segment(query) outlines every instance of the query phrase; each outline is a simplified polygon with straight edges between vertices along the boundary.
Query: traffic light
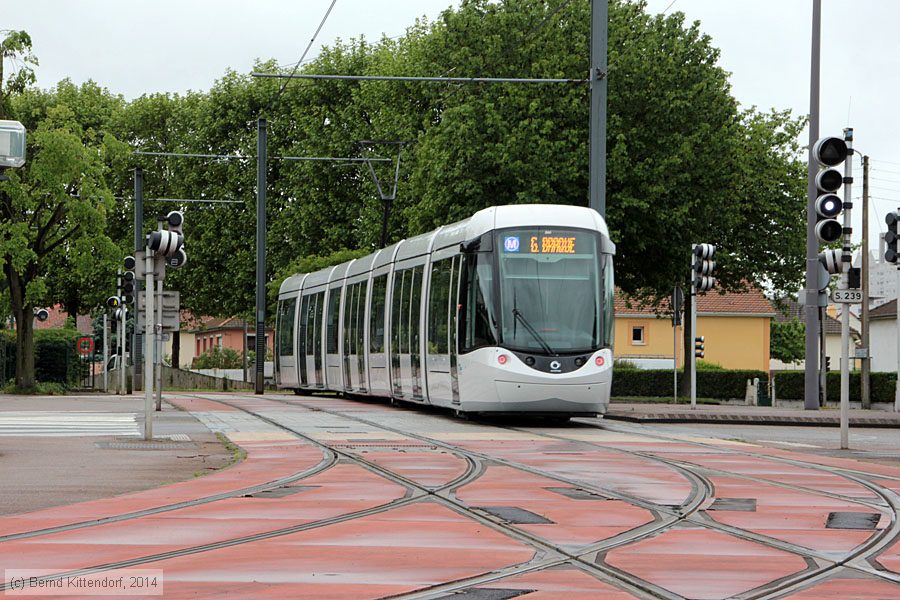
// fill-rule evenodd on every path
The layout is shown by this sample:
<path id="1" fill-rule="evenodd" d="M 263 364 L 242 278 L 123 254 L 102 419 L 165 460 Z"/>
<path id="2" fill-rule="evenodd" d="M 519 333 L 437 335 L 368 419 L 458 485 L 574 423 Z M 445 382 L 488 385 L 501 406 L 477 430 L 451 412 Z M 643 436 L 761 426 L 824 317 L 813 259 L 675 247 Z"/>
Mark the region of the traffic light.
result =
<path id="1" fill-rule="evenodd" d="M 134 304 L 135 282 L 135 274 L 134 270 L 136 266 L 136 259 L 132 256 L 127 256 L 124 260 L 124 266 L 125 270 L 122 275 L 122 302 L 125 304 Z"/>
<path id="2" fill-rule="evenodd" d="M 171 211 L 166 215 L 166 219 L 168 226 L 168 231 L 181 235 L 183 240 L 183 227 L 184 219 L 183 213 L 179 211 Z M 184 266 L 187 260 L 187 256 L 184 247 L 183 241 L 181 247 L 172 255 L 167 258 L 166 262 L 168 267 L 175 268 L 180 268 Z"/>
<path id="3" fill-rule="evenodd" d="M 121 306 L 121 299 L 117 296 L 110 296 L 106 302 L 107 307 L 117 309 Z"/>
<path id="4" fill-rule="evenodd" d="M 830 275 L 840 274 L 843 270 L 842 251 L 835 249 L 826 249 L 818 255 L 819 260 Z"/>
<path id="5" fill-rule="evenodd" d="M 825 359 L 825 370 L 826 372 L 830 372 L 831 369 L 830 364 L 830 356 L 826 356 Z"/>
<path id="6" fill-rule="evenodd" d="M 49 310 L 42 308 L 34 311 L 34 317 L 40 322 L 46 322 L 49 318 Z"/>
<path id="7" fill-rule="evenodd" d="M 704 358 L 705 354 L 705 336 L 698 336 L 694 338 L 695 340 L 695 358 Z"/>
<path id="8" fill-rule="evenodd" d="M 716 280 L 712 275 L 715 268 L 716 264 L 713 258 L 716 248 L 713 244 L 703 243 L 694 246 L 693 273 L 695 287 L 697 291 L 707 291 L 713 288 L 716 284 Z"/>
<path id="9" fill-rule="evenodd" d="M 837 219 L 841 212 L 845 208 L 843 202 L 836 192 L 840 189 L 844 182 L 843 174 L 836 167 L 845 161 L 849 151 L 846 143 L 843 139 L 836 137 L 825 137 L 816 142 L 813 148 L 813 157 L 819 164 L 821 168 L 815 180 L 818 195 L 815 204 L 817 215 L 817 222 L 815 228 L 816 236 L 820 242 L 826 244 L 838 241 L 844 232 L 843 226 Z"/>
<path id="10" fill-rule="evenodd" d="M 888 230 L 884 237 L 887 248 L 884 257 L 886 261 L 896 264 L 900 261 L 900 249 L 898 249 L 898 242 L 900 242 L 900 208 L 896 211 L 887 213 L 885 220 L 888 227 Z"/>

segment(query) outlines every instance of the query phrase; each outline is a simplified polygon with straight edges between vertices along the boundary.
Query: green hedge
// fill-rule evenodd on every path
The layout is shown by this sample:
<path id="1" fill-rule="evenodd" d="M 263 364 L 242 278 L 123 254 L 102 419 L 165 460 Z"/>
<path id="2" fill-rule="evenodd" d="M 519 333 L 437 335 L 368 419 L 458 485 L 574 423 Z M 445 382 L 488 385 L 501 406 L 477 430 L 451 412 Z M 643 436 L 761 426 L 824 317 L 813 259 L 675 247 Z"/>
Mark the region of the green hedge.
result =
<path id="1" fill-rule="evenodd" d="M 775 374 L 775 395 L 777 399 L 794 400 L 804 400 L 805 371 L 782 371 Z M 874 372 L 870 374 L 870 399 L 874 402 L 893 402 L 895 397 L 896 373 Z M 826 391 L 828 401 L 840 402 L 840 372 L 829 372 L 827 376 Z M 861 395 L 860 372 L 850 372 L 850 401 L 860 401 Z"/>
<path id="2" fill-rule="evenodd" d="M 648 370 L 614 369 L 612 385 L 612 396 L 672 397 L 673 392 L 673 370 Z M 697 393 L 699 397 L 719 399 L 744 399 L 746 392 L 746 383 L 748 379 L 760 378 L 760 384 L 765 390 L 768 380 L 767 372 L 746 370 L 697 370 Z M 684 375 L 683 371 L 679 371 L 679 383 Z"/>
<path id="3" fill-rule="evenodd" d="M 34 331 L 35 345 L 35 377 L 38 382 L 71 385 L 78 383 L 84 374 L 87 364 L 81 361 L 76 349 L 77 339 L 83 335 L 75 329 L 42 329 Z M 3 382 L 9 381 L 15 377 L 16 349 L 16 332 L 8 330 L 0 332 L 0 366 L 3 370 Z"/>

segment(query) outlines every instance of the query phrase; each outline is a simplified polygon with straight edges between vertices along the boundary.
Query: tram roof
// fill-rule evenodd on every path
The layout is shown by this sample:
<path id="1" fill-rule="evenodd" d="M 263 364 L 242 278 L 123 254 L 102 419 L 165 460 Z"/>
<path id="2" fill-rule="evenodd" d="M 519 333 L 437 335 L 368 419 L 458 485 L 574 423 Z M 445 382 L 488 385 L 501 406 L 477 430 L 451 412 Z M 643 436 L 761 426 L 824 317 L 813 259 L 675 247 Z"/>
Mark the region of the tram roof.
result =
<path id="1" fill-rule="evenodd" d="M 312 273 L 303 281 L 302 274 L 293 276 L 285 280 L 280 289 L 281 293 L 305 289 L 355 276 L 395 262 L 427 254 L 433 251 L 461 244 L 496 229 L 523 227 L 573 227 L 595 229 L 608 240 L 609 236 L 608 227 L 599 213 L 587 207 L 541 204 L 519 204 L 484 208 L 467 219 L 443 226 L 433 231 L 400 241 L 365 257 Z M 607 246 L 614 252 L 614 245 L 609 241 Z"/>

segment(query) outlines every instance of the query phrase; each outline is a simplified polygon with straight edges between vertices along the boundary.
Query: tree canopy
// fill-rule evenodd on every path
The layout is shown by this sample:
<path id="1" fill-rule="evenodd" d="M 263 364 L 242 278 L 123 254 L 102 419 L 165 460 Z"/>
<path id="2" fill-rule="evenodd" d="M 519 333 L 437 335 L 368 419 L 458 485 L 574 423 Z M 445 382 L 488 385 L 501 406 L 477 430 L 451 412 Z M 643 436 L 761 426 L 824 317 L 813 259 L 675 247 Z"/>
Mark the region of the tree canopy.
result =
<path id="1" fill-rule="evenodd" d="M 133 248 L 131 204 L 134 167 L 145 169 L 145 197 L 238 200 L 239 204 L 145 204 L 146 231 L 155 226 L 155 216 L 176 208 L 184 209 L 188 267 L 171 274 L 168 283 L 182 292 L 183 306 L 203 315 L 248 314 L 254 303 L 256 168 L 256 118 L 268 118 L 268 279 L 273 280 L 312 264 L 301 259 L 326 256 L 315 264 L 376 249 L 380 237 L 383 205 L 363 164 L 282 160 L 283 156 L 324 157 L 402 156 L 400 175 L 388 229 L 390 242 L 467 216 L 484 207 L 512 203 L 588 204 L 589 87 L 585 84 L 479 85 L 410 82 L 290 81 L 279 95 L 282 82 L 229 71 L 207 92 L 147 95 L 127 104 L 93 84 L 80 87 L 65 83 L 51 93 L 31 90 L 27 80 L 10 96 L 29 121 L 35 151 L 23 176 L 1 188 L 5 198 L 30 198 L 18 211 L 35 210 L 53 183 L 46 220 L 61 202 L 68 226 L 78 224 L 78 232 L 55 247 L 60 265 L 76 264 L 84 252 L 105 256 L 112 238 L 122 256 Z M 639 301 L 655 305 L 687 277 L 691 243 L 710 242 L 719 246 L 717 275 L 728 290 L 762 282 L 784 292 L 797 288 L 802 278 L 805 235 L 805 170 L 796 141 L 804 122 L 785 112 L 739 108 L 712 40 L 681 14 L 649 16 L 644 2 L 610 1 L 608 82 L 607 220 L 617 248 L 616 284 Z M 589 69 L 590 3 L 562 0 L 466 0 L 431 22 L 418 20 L 398 39 L 336 41 L 301 70 L 321 74 L 585 78 Z M 84 168 L 78 171 L 61 169 L 54 178 L 35 178 L 35 169 L 54 148 Z M 59 279 L 59 288 L 82 287 L 102 274 L 77 264 Z M 127 155 L 124 144 L 135 150 L 244 156 L 218 160 Z M 7 246 L 27 237 L 20 220 L 5 222 Z M 65 292 L 52 292 L 45 279 L 29 297 L 66 299 Z M 375 164 L 381 181 L 393 181 L 393 163 Z M 22 265 L 32 254 L 9 254 L 8 264 Z M 276 72 L 275 62 L 262 62 L 254 70 Z M 364 141 L 403 141 L 403 145 L 368 144 Z M 20 40 L 13 51 L 30 54 Z M 60 239 L 69 229 L 59 229 L 50 240 Z"/>

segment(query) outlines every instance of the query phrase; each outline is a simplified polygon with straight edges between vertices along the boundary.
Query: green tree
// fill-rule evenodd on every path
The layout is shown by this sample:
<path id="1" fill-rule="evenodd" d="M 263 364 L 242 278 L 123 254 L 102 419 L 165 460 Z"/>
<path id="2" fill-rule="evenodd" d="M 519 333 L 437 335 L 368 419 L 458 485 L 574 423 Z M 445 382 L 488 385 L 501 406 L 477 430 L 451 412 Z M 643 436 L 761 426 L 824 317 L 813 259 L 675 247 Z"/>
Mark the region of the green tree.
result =
<path id="1" fill-rule="evenodd" d="M 59 101 L 65 90 L 62 83 L 55 93 L 48 94 L 25 88 L 34 78 L 22 73 L 32 64 L 30 40 L 24 32 L 13 32 L 0 47 L 4 48 L 4 59 L 12 54 L 26 59 L 21 70 L 7 81 L 0 98 L 4 117 L 13 117 L 23 122 L 28 130 L 28 160 L 23 168 L 8 171 L 8 181 L 0 182 L 0 258 L 8 283 L 11 308 L 16 322 L 17 351 L 16 386 L 25 389 L 35 385 L 33 319 L 33 309 L 54 300 L 54 282 L 51 277 L 57 265 L 66 264 L 65 268 L 75 273 L 92 271 L 96 262 L 112 251 L 112 245 L 105 235 L 105 217 L 114 202 L 105 184 L 106 155 L 115 151 L 115 145 L 108 134 L 82 126 L 69 102 Z"/>
<path id="2" fill-rule="evenodd" d="M 805 324 L 798 319 L 795 318 L 781 323 L 772 319 L 770 334 L 770 356 L 787 364 L 798 362 L 804 359 L 805 353 Z"/>

